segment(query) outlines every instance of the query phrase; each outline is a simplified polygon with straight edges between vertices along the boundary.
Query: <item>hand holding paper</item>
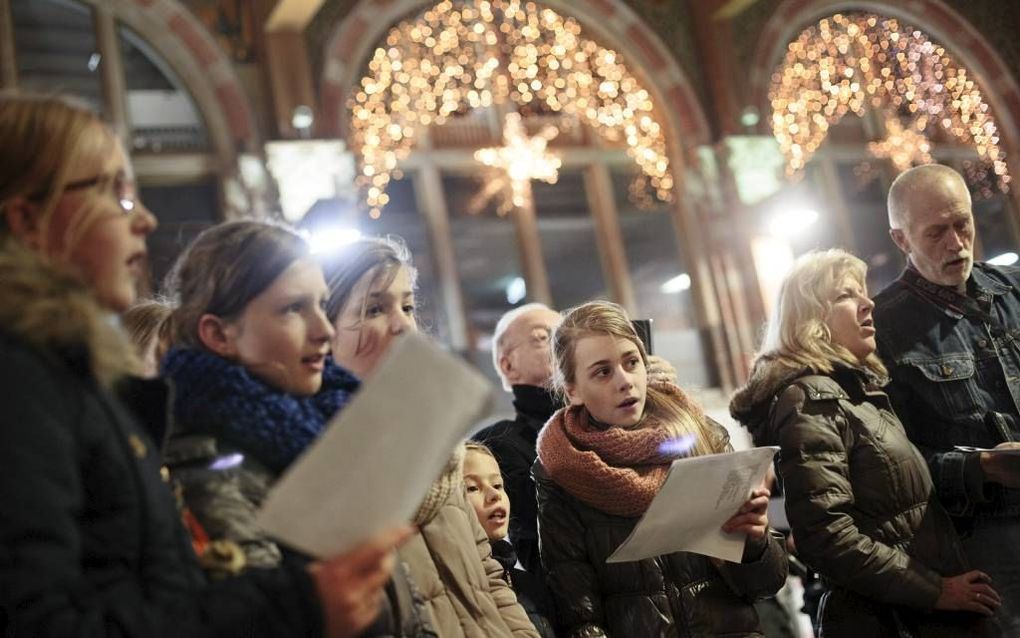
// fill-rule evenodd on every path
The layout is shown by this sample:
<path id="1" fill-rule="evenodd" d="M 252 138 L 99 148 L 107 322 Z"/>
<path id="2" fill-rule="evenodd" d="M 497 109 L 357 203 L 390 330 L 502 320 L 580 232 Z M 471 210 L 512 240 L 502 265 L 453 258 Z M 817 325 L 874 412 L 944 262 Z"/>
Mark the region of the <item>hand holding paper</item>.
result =
<path id="1" fill-rule="evenodd" d="M 487 380 L 452 355 L 422 337 L 406 333 L 392 346 L 383 362 L 346 408 L 333 418 L 321 437 L 298 459 L 273 487 L 258 517 L 258 524 L 268 533 L 287 544 L 320 558 L 345 552 L 372 535 L 409 521 L 454 449 L 487 411 L 492 390 Z"/>
<path id="2" fill-rule="evenodd" d="M 751 498 L 754 489 L 762 483 L 778 447 L 764 447 L 741 451 L 683 459 L 674 462 L 664 484 L 630 535 L 606 561 L 610 563 L 634 561 L 679 551 L 690 551 L 738 563 L 743 555 L 746 533 L 725 532 L 721 527 L 729 521 L 742 528 L 764 514 L 759 512 L 761 496 Z M 746 503 L 748 510 L 742 513 L 752 515 L 741 521 L 739 511 Z"/>
<path id="3" fill-rule="evenodd" d="M 967 453 L 978 453 L 980 465 L 986 481 L 996 483 L 1011 489 L 1020 489 L 1020 442 L 1004 442 L 991 449 L 962 446 L 956 446 L 955 450 Z"/>
<path id="4" fill-rule="evenodd" d="M 762 486 L 753 490 L 750 497 L 740 508 L 736 514 L 723 524 L 722 530 L 727 533 L 743 534 L 755 541 L 764 537 L 768 529 L 768 518 L 767 514 L 770 492 Z"/>

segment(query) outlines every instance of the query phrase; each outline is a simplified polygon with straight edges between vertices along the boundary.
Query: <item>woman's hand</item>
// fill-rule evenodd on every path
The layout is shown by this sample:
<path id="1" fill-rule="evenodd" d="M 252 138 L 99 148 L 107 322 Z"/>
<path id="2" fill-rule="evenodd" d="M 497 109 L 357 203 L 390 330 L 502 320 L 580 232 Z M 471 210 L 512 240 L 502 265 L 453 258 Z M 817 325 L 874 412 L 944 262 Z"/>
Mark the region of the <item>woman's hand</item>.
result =
<path id="1" fill-rule="evenodd" d="M 745 533 L 750 541 L 759 541 L 765 538 L 768 530 L 767 508 L 770 494 L 769 490 L 762 486 L 754 490 L 749 499 L 745 502 L 734 516 L 724 523 L 722 530 L 728 533 Z"/>
<path id="2" fill-rule="evenodd" d="M 409 538 L 413 532 L 412 527 L 401 527 L 378 534 L 345 554 L 314 563 L 309 568 L 324 612 L 326 635 L 332 638 L 352 638 L 359 635 L 378 615 L 385 585 L 390 579 L 395 562 L 394 549 Z"/>
<path id="3" fill-rule="evenodd" d="M 991 577 L 977 569 L 957 576 L 942 578 L 942 590 L 934 608 L 941 610 L 970 611 L 990 617 L 1001 604 L 1001 600 L 998 594 L 991 586 Z"/>

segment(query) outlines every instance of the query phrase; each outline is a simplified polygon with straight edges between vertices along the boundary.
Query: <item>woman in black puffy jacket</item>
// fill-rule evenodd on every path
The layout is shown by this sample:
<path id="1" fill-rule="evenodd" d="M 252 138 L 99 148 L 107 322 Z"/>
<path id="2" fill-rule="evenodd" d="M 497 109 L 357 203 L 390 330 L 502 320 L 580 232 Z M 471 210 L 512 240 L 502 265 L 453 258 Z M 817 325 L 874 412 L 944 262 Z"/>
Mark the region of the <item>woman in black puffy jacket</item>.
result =
<path id="1" fill-rule="evenodd" d="M 380 594 L 392 568 L 391 547 L 407 534 L 403 529 L 380 535 L 349 554 L 306 567 L 285 566 L 210 585 L 205 581 L 169 490 L 161 478 L 157 445 L 111 392 L 117 382 L 140 367 L 114 317 L 133 303 L 146 256 L 145 240 L 157 222 L 137 199 L 130 166 L 116 136 L 87 109 L 63 99 L 0 93 L 0 137 L 6 148 L 0 156 L 0 383 L 9 399 L 0 413 L 0 634 L 7 636 L 108 636 L 149 638 L 163 636 L 356 636 L 376 615 Z"/>

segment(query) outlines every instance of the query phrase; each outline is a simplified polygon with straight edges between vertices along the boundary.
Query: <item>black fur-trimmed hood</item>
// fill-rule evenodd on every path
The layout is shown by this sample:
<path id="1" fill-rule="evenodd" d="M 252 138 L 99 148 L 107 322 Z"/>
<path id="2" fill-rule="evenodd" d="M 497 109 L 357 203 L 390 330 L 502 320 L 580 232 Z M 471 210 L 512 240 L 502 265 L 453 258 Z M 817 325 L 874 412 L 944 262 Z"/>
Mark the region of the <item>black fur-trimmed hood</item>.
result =
<path id="1" fill-rule="evenodd" d="M 733 394 L 729 406 L 731 416 L 747 428 L 757 443 L 765 436 L 771 409 L 774 400 L 779 391 L 801 376 L 811 373 L 804 367 L 792 367 L 775 357 L 766 355 L 757 359 L 748 382 Z"/>
<path id="2" fill-rule="evenodd" d="M 65 268 L 48 262 L 40 255 L 24 247 L 11 238 L 0 239 L 0 332 L 23 343 L 80 374 L 91 377 L 102 386 L 108 388 L 118 379 L 139 369 L 138 359 L 120 327 L 116 316 L 105 310 L 79 278 Z"/>

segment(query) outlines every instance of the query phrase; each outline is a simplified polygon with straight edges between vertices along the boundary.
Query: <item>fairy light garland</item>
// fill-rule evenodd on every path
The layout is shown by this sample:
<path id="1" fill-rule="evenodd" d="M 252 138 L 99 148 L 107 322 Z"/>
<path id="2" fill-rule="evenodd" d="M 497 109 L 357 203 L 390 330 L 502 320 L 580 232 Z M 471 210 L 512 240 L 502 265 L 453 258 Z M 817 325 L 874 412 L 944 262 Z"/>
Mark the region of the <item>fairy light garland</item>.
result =
<path id="1" fill-rule="evenodd" d="M 352 100 L 352 146 L 360 156 L 358 184 L 364 189 L 371 216 L 377 218 L 389 199 L 385 191 L 403 157 L 408 155 L 424 127 L 444 124 L 453 114 L 509 101 L 531 110 L 556 112 L 574 117 L 611 142 L 625 142 L 627 152 L 641 170 L 648 189 L 661 200 L 670 201 L 674 184 L 663 130 L 654 113 L 651 96 L 615 52 L 584 36 L 578 22 L 534 3 L 517 0 L 445 0 L 390 29 L 383 45 L 377 48 Z"/>
<path id="2" fill-rule="evenodd" d="M 886 136 L 882 141 L 868 143 L 868 148 L 872 155 L 878 158 L 887 158 L 899 172 L 905 171 L 915 165 L 928 164 L 934 162 L 931 152 L 932 144 L 925 135 L 912 127 L 904 127 L 898 117 L 890 117 L 885 121 Z"/>
<path id="3" fill-rule="evenodd" d="M 873 148 L 890 156 L 896 143 L 910 143 L 909 162 L 918 164 L 931 154 L 919 149 L 941 129 L 959 141 L 973 146 L 980 158 L 990 164 L 1004 191 L 1010 180 L 1004 154 L 999 145 L 999 132 L 979 86 L 956 60 L 919 30 L 904 26 L 895 19 L 868 14 L 836 14 L 804 30 L 789 46 L 782 65 L 773 75 L 770 93 L 773 133 L 787 161 L 786 171 L 789 176 L 798 175 L 825 139 L 829 129 L 848 113 L 863 115 L 868 108 L 885 111 L 893 136 Z M 897 149 L 895 161 L 905 162 L 903 149 Z"/>

